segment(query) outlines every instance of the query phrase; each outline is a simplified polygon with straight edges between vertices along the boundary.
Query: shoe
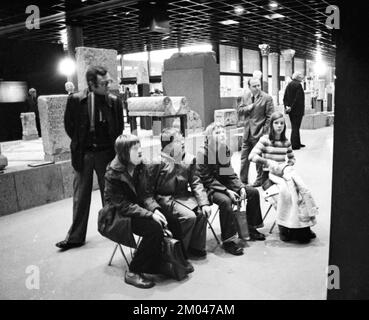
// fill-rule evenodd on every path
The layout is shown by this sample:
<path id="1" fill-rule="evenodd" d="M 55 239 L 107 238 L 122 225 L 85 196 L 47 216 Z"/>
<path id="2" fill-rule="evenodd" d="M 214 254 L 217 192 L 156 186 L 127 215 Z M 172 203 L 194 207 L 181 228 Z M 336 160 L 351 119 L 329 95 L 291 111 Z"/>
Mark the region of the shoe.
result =
<path id="1" fill-rule="evenodd" d="M 238 246 L 235 242 L 231 241 L 229 242 L 227 242 L 223 243 L 223 249 L 227 252 L 234 255 L 242 255 L 244 254 L 243 249 L 242 247 Z"/>
<path id="2" fill-rule="evenodd" d="M 134 286 L 138 288 L 149 289 L 147 288 L 152 288 L 155 284 L 153 281 L 146 279 L 139 274 L 137 273 L 128 272 L 126 271 L 124 280 L 125 280 L 126 283 Z"/>
<path id="3" fill-rule="evenodd" d="M 310 239 L 315 239 L 317 237 L 315 233 L 311 230 L 310 229 L 310 234 L 309 235 Z"/>
<path id="4" fill-rule="evenodd" d="M 282 226 L 278 226 L 279 228 L 279 236 L 281 241 L 286 242 L 290 242 L 292 239 L 291 230 L 287 228 Z"/>
<path id="5" fill-rule="evenodd" d="M 255 229 L 250 229 L 250 240 L 253 241 L 264 241 L 265 239 L 265 235 L 261 233 Z"/>
<path id="6" fill-rule="evenodd" d="M 300 149 L 300 145 L 299 147 L 292 147 L 293 150 L 299 150 Z"/>
<path id="7" fill-rule="evenodd" d="M 66 240 L 64 240 L 55 244 L 57 247 L 63 250 L 68 250 L 68 249 L 80 247 L 84 245 L 85 244 L 84 242 L 80 243 L 71 243 Z"/>
<path id="8" fill-rule="evenodd" d="M 207 254 L 205 250 L 202 250 L 191 248 L 188 249 L 188 254 L 196 257 L 205 257 Z"/>
<path id="9" fill-rule="evenodd" d="M 306 145 L 302 144 L 300 144 L 300 148 L 306 147 Z"/>
<path id="10" fill-rule="evenodd" d="M 188 261 L 186 259 L 185 269 L 186 267 L 186 272 L 189 273 L 190 273 L 194 272 L 194 268 L 192 264 Z"/>

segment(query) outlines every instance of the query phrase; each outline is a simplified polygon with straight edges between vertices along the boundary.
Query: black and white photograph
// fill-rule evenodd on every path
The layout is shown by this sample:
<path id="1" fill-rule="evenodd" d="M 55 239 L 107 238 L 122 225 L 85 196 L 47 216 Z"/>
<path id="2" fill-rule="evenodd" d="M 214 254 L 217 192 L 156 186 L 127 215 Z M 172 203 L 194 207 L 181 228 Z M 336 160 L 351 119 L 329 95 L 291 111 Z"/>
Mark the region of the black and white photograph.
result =
<path id="1" fill-rule="evenodd" d="M 369 72 L 369 49 L 367 43 L 368 4 L 345 0 L 94 0 L 5 0 L 0 8 L 0 300 L 112 300 L 131 301 L 126 316 L 188 316 L 233 316 L 245 313 L 236 303 L 247 300 L 369 300 Z"/>

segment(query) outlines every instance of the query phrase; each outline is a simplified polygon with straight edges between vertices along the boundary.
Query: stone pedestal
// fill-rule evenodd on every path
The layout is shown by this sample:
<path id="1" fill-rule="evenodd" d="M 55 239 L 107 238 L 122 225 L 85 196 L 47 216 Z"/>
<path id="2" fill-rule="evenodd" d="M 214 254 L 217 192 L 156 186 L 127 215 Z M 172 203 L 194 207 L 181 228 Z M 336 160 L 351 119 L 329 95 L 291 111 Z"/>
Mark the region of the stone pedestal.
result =
<path id="1" fill-rule="evenodd" d="M 22 127 L 23 128 L 22 133 L 23 137 L 21 138 L 24 140 L 34 140 L 39 138 L 36 126 L 35 113 L 33 112 L 29 112 L 25 113 L 21 113 L 21 117 Z"/>
<path id="2" fill-rule="evenodd" d="M 79 91 L 84 90 L 87 86 L 85 75 L 87 70 L 89 66 L 100 66 L 105 67 L 108 71 L 113 81 L 110 87 L 111 90 L 119 90 L 117 79 L 118 75 L 117 66 L 117 51 L 109 49 L 101 49 L 86 47 L 77 47 L 75 55 L 76 59 L 78 89 Z"/>
<path id="3" fill-rule="evenodd" d="M 206 53 L 176 53 L 171 58 L 164 61 L 164 69 L 162 77 L 164 93 L 169 96 L 186 96 L 190 109 L 198 113 L 205 127 L 213 121 L 213 115 L 215 110 L 220 108 L 220 85 L 219 66 L 216 62 L 211 52 Z"/>
<path id="4" fill-rule="evenodd" d="M 215 110 L 214 115 L 214 121 L 217 122 L 221 123 L 223 126 L 227 126 L 231 125 L 236 126 L 237 124 L 237 111 L 234 109 L 221 109 L 219 110 Z"/>
<path id="5" fill-rule="evenodd" d="M 287 77 L 292 78 L 292 60 L 294 56 L 295 52 L 295 50 L 291 49 L 285 49 L 287 50 L 282 50 L 281 53 L 284 59 L 285 63 L 285 79 L 287 79 Z"/>
<path id="6" fill-rule="evenodd" d="M 70 139 L 65 132 L 64 123 L 64 116 L 68 95 L 51 95 L 49 96 L 40 96 L 38 99 L 38 105 L 40 116 L 42 134 L 42 138 L 46 161 L 58 161 L 70 159 Z"/>

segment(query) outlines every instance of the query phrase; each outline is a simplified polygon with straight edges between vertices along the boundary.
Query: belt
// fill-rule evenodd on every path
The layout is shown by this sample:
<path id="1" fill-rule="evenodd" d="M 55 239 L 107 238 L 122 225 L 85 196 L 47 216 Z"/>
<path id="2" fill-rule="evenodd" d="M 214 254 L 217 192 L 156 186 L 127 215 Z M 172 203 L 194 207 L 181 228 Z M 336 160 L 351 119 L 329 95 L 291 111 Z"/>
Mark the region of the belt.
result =
<path id="1" fill-rule="evenodd" d="M 111 145 L 101 145 L 93 144 L 89 146 L 84 150 L 89 151 L 102 151 L 106 150 L 111 149 Z"/>

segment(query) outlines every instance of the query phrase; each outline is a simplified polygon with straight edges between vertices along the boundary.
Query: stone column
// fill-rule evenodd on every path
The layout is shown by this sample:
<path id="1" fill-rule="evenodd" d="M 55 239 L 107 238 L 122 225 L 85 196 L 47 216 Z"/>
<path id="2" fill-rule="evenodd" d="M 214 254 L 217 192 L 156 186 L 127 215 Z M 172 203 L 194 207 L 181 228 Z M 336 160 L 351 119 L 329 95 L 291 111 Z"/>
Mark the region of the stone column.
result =
<path id="1" fill-rule="evenodd" d="M 270 49 L 270 46 L 267 44 L 260 44 L 259 47 L 262 57 L 262 90 L 268 93 L 268 57 Z"/>
<path id="2" fill-rule="evenodd" d="M 295 50 L 291 49 L 285 49 L 287 50 L 282 50 L 281 53 L 284 59 L 285 63 L 285 79 L 287 79 L 287 77 L 292 78 L 292 60 L 295 54 Z"/>
<path id="3" fill-rule="evenodd" d="M 67 38 L 68 56 L 74 60 L 75 60 L 76 50 L 77 47 L 82 47 L 83 45 L 83 34 L 82 27 L 80 26 L 71 25 L 67 25 Z M 73 82 L 74 85 L 77 91 L 82 89 L 77 87 L 79 86 L 78 85 L 77 74 L 74 74 L 70 76 L 69 75 L 67 80 Z"/>
<path id="4" fill-rule="evenodd" d="M 277 106 L 279 103 L 279 72 L 278 68 L 279 54 L 276 52 L 272 52 L 274 53 L 270 53 L 269 56 L 271 60 L 272 76 L 272 89 L 271 93 L 273 97 L 275 97 L 276 100 L 275 101 Z"/>

